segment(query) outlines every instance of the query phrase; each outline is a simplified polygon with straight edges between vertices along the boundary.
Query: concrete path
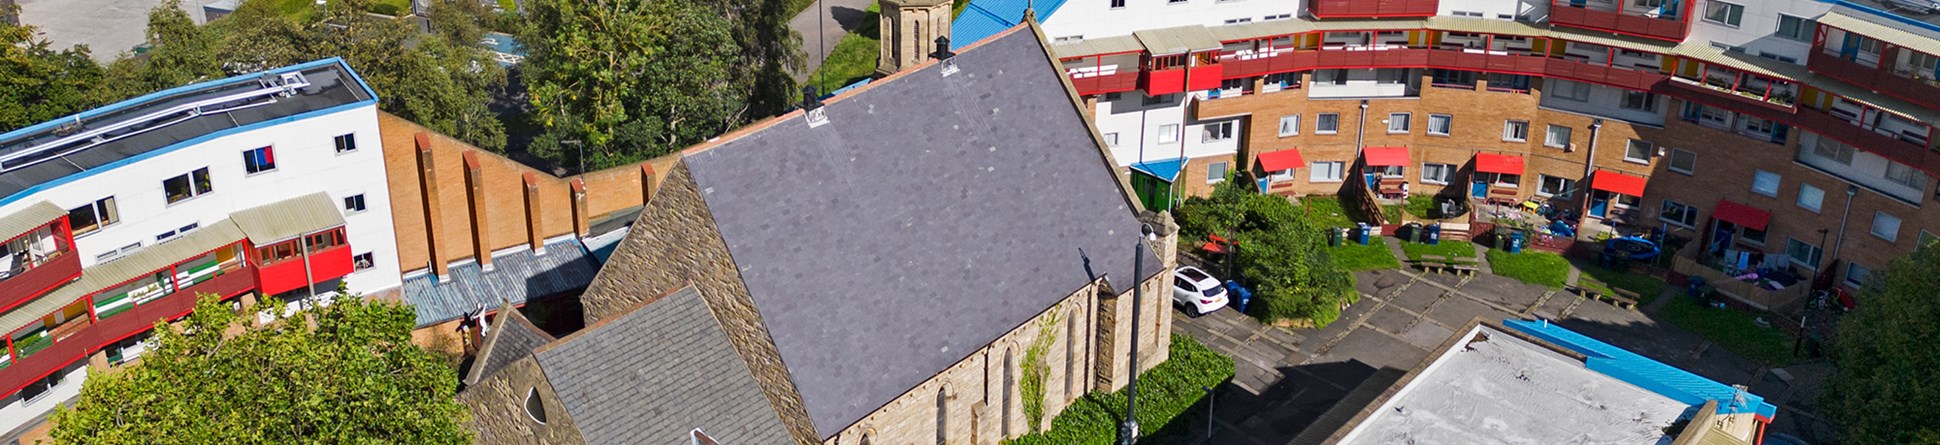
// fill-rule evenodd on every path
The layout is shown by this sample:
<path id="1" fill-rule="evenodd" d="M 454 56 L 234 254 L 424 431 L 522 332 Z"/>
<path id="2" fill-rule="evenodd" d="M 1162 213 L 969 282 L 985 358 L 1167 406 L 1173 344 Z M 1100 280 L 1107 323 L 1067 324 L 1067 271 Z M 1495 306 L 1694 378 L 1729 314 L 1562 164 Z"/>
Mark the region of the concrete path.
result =
<path id="1" fill-rule="evenodd" d="M 833 50 L 840 40 L 862 25 L 867 15 L 866 10 L 875 0 L 818 0 L 818 4 L 812 5 L 790 21 L 789 26 L 801 36 L 803 52 L 808 62 L 803 72 L 794 73 L 794 77 L 798 82 L 803 81 L 818 69 L 826 54 Z"/>

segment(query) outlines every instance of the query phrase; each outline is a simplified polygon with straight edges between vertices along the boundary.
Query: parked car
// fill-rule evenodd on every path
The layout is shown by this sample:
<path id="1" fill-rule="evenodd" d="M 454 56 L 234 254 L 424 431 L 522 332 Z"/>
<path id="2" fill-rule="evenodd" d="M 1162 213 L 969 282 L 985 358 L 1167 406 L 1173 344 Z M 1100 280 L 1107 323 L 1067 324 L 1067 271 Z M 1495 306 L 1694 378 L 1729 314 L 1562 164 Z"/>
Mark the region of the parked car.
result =
<path id="1" fill-rule="evenodd" d="M 1173 296 L 1175 305 L 1182 307 L 1188 315 L 1197 316 L 1215 311 L 1228 305 L 1227 292 L 1218 279 L 1195 267 L 1185 266 L 1175 270 Z"/>

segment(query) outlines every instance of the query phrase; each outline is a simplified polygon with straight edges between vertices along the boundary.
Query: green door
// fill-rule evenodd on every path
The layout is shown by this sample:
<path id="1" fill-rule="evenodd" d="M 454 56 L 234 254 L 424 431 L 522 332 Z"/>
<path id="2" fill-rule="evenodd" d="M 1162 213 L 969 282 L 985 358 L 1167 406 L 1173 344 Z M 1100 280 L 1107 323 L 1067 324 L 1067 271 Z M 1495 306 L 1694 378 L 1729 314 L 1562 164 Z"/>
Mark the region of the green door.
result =
<path id="1" fill-rule="evenodd" d="M 1171 189 L 1171 184 L 1163 180 L 1135 170 L 1131 177 L 1131 183 L 1140 200 L 1147 210 L 1156 211 L 1166 210 L 1170 209 Z"/>

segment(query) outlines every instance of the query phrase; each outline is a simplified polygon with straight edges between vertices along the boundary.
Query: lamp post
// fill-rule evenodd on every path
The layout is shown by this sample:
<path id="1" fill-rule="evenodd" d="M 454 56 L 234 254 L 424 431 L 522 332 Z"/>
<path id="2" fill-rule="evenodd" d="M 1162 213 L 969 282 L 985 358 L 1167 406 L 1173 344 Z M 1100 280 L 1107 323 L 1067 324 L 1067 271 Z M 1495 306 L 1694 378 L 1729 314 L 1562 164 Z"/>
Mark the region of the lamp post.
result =
<path id="1" fill-rule="evenodd" d="M 1130 351 L 1128 375 L 1127 403 L 1126 416 L 1120 424 L 1118 445 L 1133 445 L 1137 443 L 1139 428 L 1136 418 L 1136 404 L 1137 396 L 1139 327 L 1141 323 L 1142 289 L 1143 285 L 1142 280 L 1143 259 L 1146 239 L 1154 236 L 1155 232 L 1150 224 L 1141 224 L 1141 237 L 1135 243 L 1134 256 L 1133 286 Z"/>
<path id="2" fill-rule="evenodd" d="M 1208 402 L 1206 411 L 1207 415 L 1206 420 L 1206 438 L 1209 444 L 1213 433 L 1213 422 L 1214 404 L 1216 401 L 1216 394 L 1211 386 L 1202 386 L 1202 390 L 1207 394 Z"/>

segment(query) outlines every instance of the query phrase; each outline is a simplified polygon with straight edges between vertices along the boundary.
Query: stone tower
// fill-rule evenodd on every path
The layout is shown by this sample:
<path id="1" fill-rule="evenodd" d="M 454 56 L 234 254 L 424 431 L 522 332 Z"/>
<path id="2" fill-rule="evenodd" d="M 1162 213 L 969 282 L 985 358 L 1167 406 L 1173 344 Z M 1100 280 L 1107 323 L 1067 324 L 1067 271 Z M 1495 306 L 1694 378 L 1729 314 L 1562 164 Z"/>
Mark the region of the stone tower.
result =
<path id="1" fill-rule="evenodd" d="M 880 12 L 880 31 L 881 53 L 875 73 L 876 77 L 886 76 L 908 67 L 923 63 L 935 49 L 936 37 L 950 35 L 953 0 L 878 0 Z"/>

